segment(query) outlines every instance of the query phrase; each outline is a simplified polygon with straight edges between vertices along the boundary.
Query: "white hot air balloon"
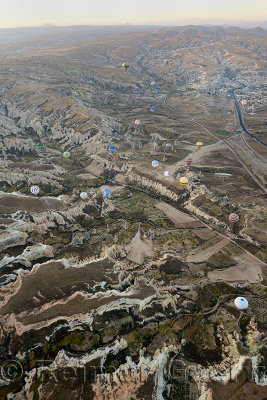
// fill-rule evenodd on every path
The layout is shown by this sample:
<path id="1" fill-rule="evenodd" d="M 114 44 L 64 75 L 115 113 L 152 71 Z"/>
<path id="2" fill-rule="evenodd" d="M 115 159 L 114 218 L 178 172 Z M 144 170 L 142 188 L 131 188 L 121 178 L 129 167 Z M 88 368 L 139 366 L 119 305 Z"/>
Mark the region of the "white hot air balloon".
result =
<path id="1" fill-rule="evenodd" d="M 86 200 L 88 197 L 87 193 L 85 192 L 81 192 L 80 196 L 82 200 Z"/>
<path id="2" fill-rule="evenodd" d="M 159 166 L 159 162 L 157 160 L 153 160 L 152 162 L 152 166 L 155 168 Z"/>
<path id="3" fill-rule="evenodd" d="M 166 170 L 165 172 L 164 170 L 164 176 L 168 177 L 169 175 L 170 177 L 170 172 Z"/>
<path id="4" fill-rule="evenodd" d="M 151 86 L 153 86 L 157 83 L 153 81 L 152 81 L 151 84 Z"/>
<path id="5" fill-rule="evenodd" d="M 234 302 L 235 305 L 237 309 L 242 310 L 244 310 L 248 308 L 248 301 L 243 297 L 237 297 Z"/>

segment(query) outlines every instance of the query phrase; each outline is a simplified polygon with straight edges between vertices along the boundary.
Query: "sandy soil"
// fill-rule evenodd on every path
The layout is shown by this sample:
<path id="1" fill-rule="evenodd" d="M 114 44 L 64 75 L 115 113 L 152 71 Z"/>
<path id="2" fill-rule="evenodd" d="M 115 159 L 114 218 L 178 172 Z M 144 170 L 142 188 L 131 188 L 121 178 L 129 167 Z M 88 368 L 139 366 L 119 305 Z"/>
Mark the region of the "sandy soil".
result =
<path id="1" fill-rule="evenodd" d="M 19 210 L 35 212 L 40 212 L 47 211 L 47 208 L 54 210 L 59 210 L 63 208 L 63 204 L 60 200 L 46 197 L 41 198 L 29 196 L 24 196 L 8 194 L 0 195 L 0 214 L 11 214 Z"/>
<path id="2" fill-rule="evenodd" d="M 227 149 L 226 144 L 216 143 L 214 144 L 205 146 L 198 150 L 197 149 L 193 152 L 187 155 L 192 158 L 194 166 L 195 165 L 196 165 L 200 159 L 201 160 L 204 156 L 206 156 L 209 154 L 213 151 L 219 151 L 223 149 Z M 169 172 L 172 174 L 174 174 L 179 166 L 184 165 L 184 160 L 183 160 L 174 164 L 168 168 Z"/>
<path id="3" fill-rule="evenodd" d="M 267 386 L 256 386 L 253 380 L 249 382 L 246 382 L 229 400 L 235 400 L 239 399 L 246 400 L 264 400 L 267 396 Z"/>
<path id="4" fill-rule="evenodd" d="M 156 204 L 156 208 L 157 208 L 165 214 L 175 225 L 175 227 L 185 227 L 189 228 L 192 227 L 201 226 L 201 222 L 200 224 L 196 219 L 189 215 L 180 211 L 164 202 L 161 202 Z"/>
<path id="5" fill-rule="evenodd" d="M 192 253 L 188 255 L 187 260 L 187 262 L 203 262 L 207 260 L 213 255 L 215 254 L 223 248 L 230 243 L 230 241 L 226 239 L 223 239 L 218 242 L 202 251 L 192 254 Z"/>
<path id="6" fill-rule="evenodd" d="M 235 281 L 247 281 L 252 283 L 256 283 L 260 281 L 260 277 L 261 277 L 263 273 L 264 268 L 266 272 L 267 267 L 264 263 L 259 260 L 258 262 L 253 256 L 248 253 L 244 252 L 243 254 L 239 255 L 235 258 L 239 265 L 231 267 L 226 270 L 220 271 L 210 271 L 208 274 L 208 278 L 213 282 L 220 280 L 230 281 L 234 282 Z"/>
<path id="7" fill-rule="evenodd" d="M 138 264 L 142 264 L 143 263 L 146 256 L 149 257 L 153 257 L 154 253 L 152 247 L 152 241 L 148 239 L 146 239 L 142 240 L 140 230 L 136 233 L 135 237 L 132 240 L 130 244 L 125 247 L 127 253 L 127 257 L 129 260 L 134 262 Z"/>

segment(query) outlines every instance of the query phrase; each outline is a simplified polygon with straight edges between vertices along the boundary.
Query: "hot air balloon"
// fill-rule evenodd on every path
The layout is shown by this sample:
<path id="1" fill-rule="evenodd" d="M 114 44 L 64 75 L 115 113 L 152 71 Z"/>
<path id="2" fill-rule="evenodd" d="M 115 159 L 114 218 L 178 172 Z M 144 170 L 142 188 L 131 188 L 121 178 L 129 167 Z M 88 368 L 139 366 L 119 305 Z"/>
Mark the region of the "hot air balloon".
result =
<path id="1" fill-rule="evenodd" d="M 172 147 L 173 146 L 169 143 L 167 143 L 166 146 L 167 149 L 171 149 Z"/>
<path id="2" fill-rule="evenodd" d="M 190 159 L 189 155 L 188 157 L 186 157 L 185 161 L 188 166 L 192 164 L 193 161 L 191 157 Z"/>
<path id="3" fill-rule="evenodd" d="M 165 66 L 166 65 L 168 64 L 168 60 L 166 58 L 164 61 Z"/>
<path id="4" fill-rule="evenodd" d="M 133 90 L 134 94 L 138 94 L 138 89 L 135 89 Z"/>
<path id="5" fill-rule="evenodd" d="M 152 107 L 150 108 L 151 112 L 155 112 L 156 110 L 156 108 L 154 107 Z"/>
<path id="6" fill-rule="evenodd" d="M 34 185 L 34 186 L 31 187 L 30 190 L 32 194 L 37 195 L 38 194 L 40 190 L 39 187 Z"/>
<path id="7" fill-rule="evenodd" d="M 68 152 L 64 152 L 63 155 L 64 158 L 69 158 L 70 157 L 70 153 Z"/>
<path id="8" fill-rule="evenodd" d="M 237 214 L 233 213 L 232 212 L 229 216 L 229 220 L 231 223 L 235 223 L 238 222 L 239 218 L 239 216 Z"/>
<path id="9" fill-rule="evenodd" d="M 156 89 L 156 93 L 160 93 L 160 89 Z"/>
<path id="10" fill-rule="evenodd" d="M 244 310 L 248 308 L 248 301 L 243 297 L 237 297 L 234 302 L 235 305 L 237 309 L 242 310 Z"/>
<path id="11" fill-rule="evenodd" d="M 196 145 L 197 148 L 199 149 L 203 147 L 203 143 L 201 142 L 197 142 Z"/>
<path id="12" fill-rule="evenodd" d="M 247 104 L 247 100 L 242 100 L 241 103 L 242 106 L 245 106 Z"/>
<path id="13" fill-rule="evenodd" d="M 182 186 L 184 186 L 188 183 L 188 179 L 185 177 L 181 177 L 179 181 Z"/>
<path id="14" fill-rule="evenodd" d="M 37 143 L 36 147 L 38 148 L 42 148 L 42 143 Z"/>
<path id="15" fill-rule="evenodd" d="M 80 196 L 82 200 L 84 200 L 88 198 L 87 192 L 81 192 Z"/>
<path id="16" fill-rule="evenodd" d="M 153 86 L 157 83 L 153 81 L 152 81 L 151 84 L 151 86 Z"/>
<path id="17" fill-rule="evenodd" d="M 116 146 L 114 145 L 110 145 L 109 147 L 109 151 L 113 153 L 116 151 Z"/>
<path id="18" fill-rule="evenodd" d="M 169 175 L 170 177 L 170 172 L 166 170 L 165 172 L 164 170 L 164 176 L 168 177 Z"/>
<path id="19" fill-rule="evenodd" d="M 129 64 L 125 62 L 123 62 L 122 64 L 122 68 L 123 67 L 126 72 L 129 67 Z"/>
<path id="20" fill-rule="evenodd" d="M 157 160 L 153 160 L 152 162 L 152 166 L 155 168 L 159 166 L 159 162 Z"/>
<path id="21" fill-rule="evenodd" d="M 137 119 L 136 121 L 135 119 L 135 125 L 140 125 L 141 121 Z"/>
<path id="22" fill-rule="evenodd" d="M 107 187 L 103 189 L 102 192 L 105 197 L 109 198 L 111 194 L 111 192 L 110 188 Z"/>

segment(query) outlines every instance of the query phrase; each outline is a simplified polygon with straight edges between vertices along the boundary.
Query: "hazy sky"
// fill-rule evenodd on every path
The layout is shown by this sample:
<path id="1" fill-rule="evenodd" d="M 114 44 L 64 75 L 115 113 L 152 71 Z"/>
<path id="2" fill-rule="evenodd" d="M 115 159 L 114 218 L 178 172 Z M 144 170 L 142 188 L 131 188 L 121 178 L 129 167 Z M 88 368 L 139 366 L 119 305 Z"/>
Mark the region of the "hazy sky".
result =
<path id="1" fill-rule="evenodd" d="M 139 24 L 149 24 L 185 20 L 196 24 L 198 19 L 202 23 L 209 22 L 213 19 L 219 21 L 240 21 L 263 20 L 267 18 L 267 0 L 156 0 L 0 0 L 0 28 L 24 26 L 37 26 L 46 23 L 51 23 L 57 25 L 102 24 L 122 24 L 126 23 Z"/>

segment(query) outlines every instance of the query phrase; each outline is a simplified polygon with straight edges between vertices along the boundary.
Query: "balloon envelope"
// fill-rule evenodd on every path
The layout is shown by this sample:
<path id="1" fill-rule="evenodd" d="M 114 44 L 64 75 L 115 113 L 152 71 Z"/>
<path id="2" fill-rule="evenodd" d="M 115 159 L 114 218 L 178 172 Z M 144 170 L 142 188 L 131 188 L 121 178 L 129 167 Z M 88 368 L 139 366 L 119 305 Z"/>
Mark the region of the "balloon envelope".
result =
<path id="1" fill-rule="evenodd" d="M 156 109 L 155 107 L 151 107 L 150 109 L 153 113 Z"/>
<path id="2" fill-rule="evenodd" d="M 105 188 L 102 190 L 102 194 L 103 193 L 105 197 L 110 197 L 111 191 L 109 188 Z"/>
<path id="3" fill-rule="evenodd" d="M 183 184 L 183 186 L 187 184 L 188 183 L 188 179 L 185 177 L 181 177 L 179 181 L 182 186 Z"/>
<path id="4" fill-rule="evenodd" d="M 156 93 L 160 93 L 160 89 L 156 89 Z"/>
<path id="5" fill-rule="evenodd" d="M 237 309 L 242 310 L 244 310 L 248 308 L 248 301 L 243 297 L 237 297 L 234 302 L 235 305 Z"/>
<path id="6" fill-rule="evenodd" d="M 65 158 L 69 158 L 70 157 L 70 153 L 68 152 L 64 152 L 63 155 Z"/>
<path id="7" fill-rule="evenodd" d="M 197 142 L 196 144 L 197 148 L 201 148 L 203 145 L 203 143 L 201 142 Z"/>
<path id="8" fill-rule="evenodd" d="M 40 190 L 38 186 L 35 185 L 30 188 L 31 193 L 37 195 L 38 194 Z"/>
<path id="9" fill-rule="evenodd" d="M 242 100 L 241 103 L 242 106 L 245 106 L 247 104 L 247 100 Z"/>
<path id="10" fill-rule="evenodd" d="M 172 145 L 169 143 L 167 143 L 166 146 L 167 149 L 171 149 Z"/>
<path id="11" fill-rule="evenodd" d="M 193 161 L 192 158 L 188 157 L 186 157 L 185 161 L 187 165 L 191 165 Z"/>
<path id="12" fill-rule="evenodd" d="M 164 171 L 164 176 L 170 176 L 170 172 L 168 171 Z"/>
<path id="13" fill-rule="evenodd" d="M 168 64 L 168 60 L 166 58 L 164 61 L 165 66 L 166 65 Z"/>
<path id="14" fill-rule="evenodd" d="M 233 213 L 232 212 L 229 216 L 229 221 L 233 223 L 234 223 L 238 222 L 239 218 L 239 216 L 237 214 Z"/>
<path id="15" fill-rule="evenodd" d="M 133 91 L 136 95 L 138 93 L 138 89 L 134 89 Z"/>
<path id="16" fill-rule="evenodd" d="M 110 144 L 109 149 L 113 154 L 116 150 L 116 146 L 112 145 L 111 146 Z"/>
<path id="17" fill-rule="evenodd" d="M 42 147 L 42 143 L 37 143 L 36 147 L 37 145 L 37 148 L 41 148 Z"/>
<path id="18" fill-rule="evenodd" d="M 140 120 L 135 120 L 135 125 L 138 125 L 142 122 Z"/>
<path id="19" fill-rule="evenodd" d="M 152 87 L 153 86 L 157 83 L 153 81 L 151 83 Z"/>
<path id="20" fill-rule="evenodd" d="M 86 192 L 82 192 L 80 195 L 81 199 L 84 200 L 87 198 L 88 198 L 88 196 Z"/>
<path id="21" fill-rule="evenodd" d="M 153 160 L 152 162 L 152 166 L 155 168 L 159 166 L 159 162 L 157 160 Z"/>
<path id="22" fill-rule="evenodd" d="M 123 62 L 122 64 L 122 68 L 123 67 L 126 72 L 129 67 L 129 64 L 125 62 Z"/>

